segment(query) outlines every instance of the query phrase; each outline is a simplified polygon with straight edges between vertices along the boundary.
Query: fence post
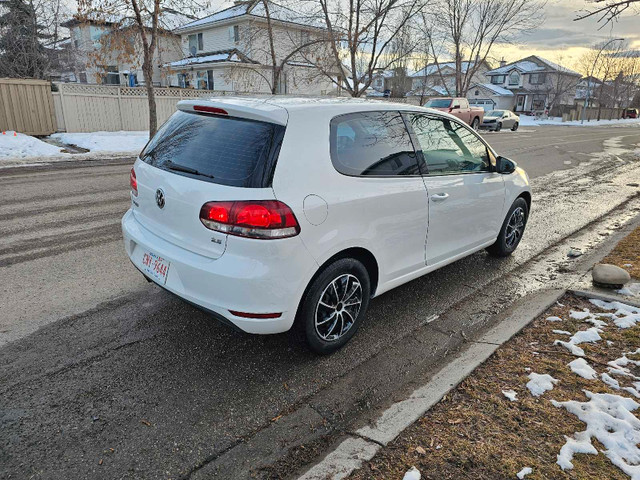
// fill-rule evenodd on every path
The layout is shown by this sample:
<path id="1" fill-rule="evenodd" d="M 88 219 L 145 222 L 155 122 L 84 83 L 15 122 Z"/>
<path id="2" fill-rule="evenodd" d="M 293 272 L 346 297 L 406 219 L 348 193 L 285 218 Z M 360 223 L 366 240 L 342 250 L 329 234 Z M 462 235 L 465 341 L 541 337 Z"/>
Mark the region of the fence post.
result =
<path id="1" fill-rule="evenodd" d="M 69 127 L 66 113 L 65 104 L 65 99 L 63 91 L 64 91 L 64 85 L 60 83 L 58 83 L 58 88 L 60 96 L 61 110 L 63 119 L 64 129 L 65 132 L 69 132 Z"/>
<path id="2" fill-rule="evenodd" d="M 121 131 L 124 131 L 124 126 L 122 110 L 121 92 L 121 88 L 122 87 L 118 86 L 118 108 L 119 112 L 120 128 Z"/>

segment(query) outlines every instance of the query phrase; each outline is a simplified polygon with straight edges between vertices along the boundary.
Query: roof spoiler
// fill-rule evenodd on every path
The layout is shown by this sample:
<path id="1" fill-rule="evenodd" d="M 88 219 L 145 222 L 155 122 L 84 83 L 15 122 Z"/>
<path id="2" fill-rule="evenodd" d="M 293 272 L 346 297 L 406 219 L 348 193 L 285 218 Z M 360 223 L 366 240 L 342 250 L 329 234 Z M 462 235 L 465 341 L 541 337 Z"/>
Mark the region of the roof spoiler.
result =
<path id="1" fill-rule="evenodd" d="M 233 117 L 242 118 L 259 121 L 273 123 L 286 126 L 288 121 L 288 111 L 282 107 L 271 104 L 263 100 L 236 98 L 226 98 L 221 101 L 214 99 L 203 99 L 184 100 L 177 103 L 177 107 L 180 111 L 199 113 L 207 113 L 215 115 L 227 115 Z"/>

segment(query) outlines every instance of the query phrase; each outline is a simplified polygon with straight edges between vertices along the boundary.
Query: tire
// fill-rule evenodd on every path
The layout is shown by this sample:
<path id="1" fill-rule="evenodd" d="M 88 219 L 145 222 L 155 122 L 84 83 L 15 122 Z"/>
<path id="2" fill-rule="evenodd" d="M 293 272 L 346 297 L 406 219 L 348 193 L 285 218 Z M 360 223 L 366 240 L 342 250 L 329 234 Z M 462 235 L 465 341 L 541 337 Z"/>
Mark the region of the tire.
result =
<path id="1" fill-rule="evenodd" d="M 495 128 L 495 132 L 499 132 L 500 131 L 502 127 L 502 123 L 497 123 Z"/>
<path id="2" fill-rule="evenodd" d="M 316 353 L 324 355 L 332 353 L 346 344 L 356 332 L 366 313 L 370 298 L 371 290 L 369 274 L 362 263 L 352 258 L 343 258 L 337 260 L 326 267 L 322 271 L 311 283 L 307 289 L 297 313 L 296 322 L 298 329 L 303 335 L 310 349 Z M 348 306 L 342 306 L 348 302 L 352 304 Z M 332 318 L 336 320 L 326 320 Z"/>
<path id="3" fill-rule="evenodd" d="M 472 129 L 477 131 L 479 127 L 480 122 L 478 117 L 475 117 L 471 125 Z"/>
<path id="4" fill-rule="evenodd" d="M 507 214 L 497 238 L 494 244 L 486 248 L 487 251 L 490 255 L 498 257 L 505 257 L 511 255 L 516 249 L 524 233 L 528 217 L 528 206 L 526 201 L 520 196 L 512 205 Z M 514 225 L 519 225 L 519 228 L 514 230 Z"/>
<path id="5" fill-rule="evenodd" d="M 518 127 L 519 127 L 519 123 L 517 122 L 516 121 L 511 129 L 513 131 L 517 131 Z"/>

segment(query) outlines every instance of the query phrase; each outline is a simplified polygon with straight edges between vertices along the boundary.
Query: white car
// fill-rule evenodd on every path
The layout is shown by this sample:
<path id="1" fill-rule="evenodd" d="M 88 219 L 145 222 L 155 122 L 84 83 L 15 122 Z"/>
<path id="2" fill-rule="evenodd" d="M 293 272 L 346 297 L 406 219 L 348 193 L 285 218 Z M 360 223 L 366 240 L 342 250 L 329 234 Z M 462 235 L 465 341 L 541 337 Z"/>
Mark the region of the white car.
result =
<path id="1" fill-rule="evenodd" d="M 131 207 L 122 220 L 124 243 L 131 261 L 147 278 L 226 323 L 253 334 L 282 333 L 297 325 L 314 351 L 327 354 L 342 346 L 353 336 L 363 319 L 371 298 L 482 249 L 499 256 L 511 255 L 522 238 L 532 199 L 526 173 L 509 160 L 498 156 L 475 131 L 448 114 L 412 105 L 346 99 L 234 98 L 184 101 L 150 141 L 131 169 Z"/>

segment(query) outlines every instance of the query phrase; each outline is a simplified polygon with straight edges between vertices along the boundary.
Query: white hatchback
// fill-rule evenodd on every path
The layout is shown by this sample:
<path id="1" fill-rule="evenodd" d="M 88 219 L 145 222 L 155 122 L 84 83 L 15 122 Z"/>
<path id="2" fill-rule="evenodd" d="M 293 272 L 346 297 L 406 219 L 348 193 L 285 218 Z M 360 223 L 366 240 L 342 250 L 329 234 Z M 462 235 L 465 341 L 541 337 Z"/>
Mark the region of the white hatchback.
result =
<path id="1" fill-rule="evenodd" d="M 147 144 L 131 171 L 131 207 L 122 220 L 125 248 L 133 264 L 149 279 L 224 322 L 249 333 L 264 334 L 284 332 L 297 325 L 314 351 L 328 353 L 344 345 L 355 333 L 373 297 L 481 249 L 501 257 L 512 253 L 522 238 L 532 201 L 526 173 L 511 161 L 497 155 L 479 135 L 451 115 L 421 107 L 383 102 L 345 99 L 301 99 L 270 97 L 182 101 L 177 111 Z"/>

